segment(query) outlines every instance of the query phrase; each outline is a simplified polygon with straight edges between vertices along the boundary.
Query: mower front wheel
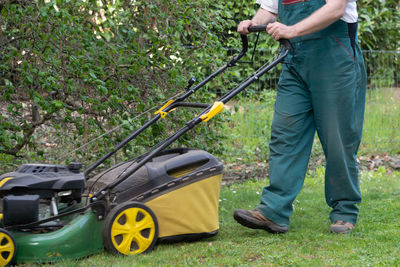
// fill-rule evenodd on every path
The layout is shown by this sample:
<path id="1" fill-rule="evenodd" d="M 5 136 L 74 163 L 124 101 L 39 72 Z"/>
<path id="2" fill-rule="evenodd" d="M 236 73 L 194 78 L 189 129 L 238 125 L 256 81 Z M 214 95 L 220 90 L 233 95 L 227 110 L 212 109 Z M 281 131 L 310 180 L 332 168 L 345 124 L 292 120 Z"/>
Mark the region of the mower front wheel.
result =
<path id="1" fill-rule="evenodd" d="M 16 245 L 15 240 L 11 234 L 6 230 L 2 228 L 0 228 L 0 266 L 3 267 L 12 264 L 15 258 L 16 252 Z"/>
<path id="2" fill-rule="evenodd" d="M 103 239 L 106 250 L 107 250 L 113 254 L 128 255 L 138 254 L 150 251 L 154 246 L 158 237 L 158 223 L 155 215 L 151 209 L 142 203 L 138 202 L 129 202 L 125 203 L 122 203 L 113 208 L 107 216 L 104 223 L 103 230 Z"/>

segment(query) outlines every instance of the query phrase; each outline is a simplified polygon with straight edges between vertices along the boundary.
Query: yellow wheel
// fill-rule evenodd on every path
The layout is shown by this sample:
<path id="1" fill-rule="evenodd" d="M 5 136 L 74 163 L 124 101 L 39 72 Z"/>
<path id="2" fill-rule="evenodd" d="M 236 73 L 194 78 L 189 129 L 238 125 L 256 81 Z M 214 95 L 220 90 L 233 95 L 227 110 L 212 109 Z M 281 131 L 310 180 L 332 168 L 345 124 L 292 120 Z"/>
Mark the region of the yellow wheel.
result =
<path id="1" fill-rule="evenodd" d="M 6 266 L 13 262 L 14 258 L 16 254 L 16 246 L 14 238 L 12 236 L 7 230 L 0 228 L 0 265 L 1 267 Z"/>
<path id="2" fill-rule="evenodd" d="M 139 202 L 129 202 L 117 205 L 107 216 L 103 228 L 103 239 L 105 247 L 108 251 L 114 254 L 120 254 L 127 255 L 138 254 L 150 251 L 154 246 L 158 237 L 158 225 L 156 217 L 150 208 Z"/>

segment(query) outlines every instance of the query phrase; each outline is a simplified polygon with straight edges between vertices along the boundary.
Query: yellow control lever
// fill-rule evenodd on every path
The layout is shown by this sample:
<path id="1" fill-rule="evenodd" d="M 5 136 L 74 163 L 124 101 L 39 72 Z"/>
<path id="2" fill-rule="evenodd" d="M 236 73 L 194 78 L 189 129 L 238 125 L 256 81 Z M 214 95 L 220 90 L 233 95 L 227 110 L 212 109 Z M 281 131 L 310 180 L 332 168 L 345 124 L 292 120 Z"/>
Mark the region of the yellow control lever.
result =
<path id="1" fill-rule="evenodd" d="M 163 109 L 164 109 L 170 105 L 170 104 L 174 102 L 174 100 L 169 100 L 168 102 L 157 111 L 153 114 L 157 115 L 158 113 L 162 116 L 160 117 L 163 118 L 167 115 L 167 112 L 164 112 Z"/>
<path id="2" fill-rule="evenodd" d="M 205 122 L 206 122 L 216 115 L 222 111 L 224 107 L 224 103 L 222 102 L 215 102 L 211 108 L 207 113 L 202 115 L 200 118 Z"/>

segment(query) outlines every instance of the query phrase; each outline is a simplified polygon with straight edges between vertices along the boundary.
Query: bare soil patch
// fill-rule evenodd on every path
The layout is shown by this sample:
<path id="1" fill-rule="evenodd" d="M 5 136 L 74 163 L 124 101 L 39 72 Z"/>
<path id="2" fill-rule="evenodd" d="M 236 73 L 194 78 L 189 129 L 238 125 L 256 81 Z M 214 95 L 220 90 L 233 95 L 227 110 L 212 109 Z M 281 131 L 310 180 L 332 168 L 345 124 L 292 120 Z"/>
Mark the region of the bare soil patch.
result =
<path id="1" fill-rule="evenodd" d="M 242 181 L 250 179 L 261 179 L 268 178 L 268 162 L 259 162 L 252 164 L 244 164 L 239 161 L 236 163 L 225 164 L 225 169 L 223 177 L 223 183 L 228 184 Z M 387 172 L 400 171 L 400 154 L 394 155 L 380 154 L 382 155 L 362 156 L 358 157 L 359 169 L 362 170 L 376 171 L 380 167 L 385 167 Z M 324 158 L 311 158 L 308 169 L 313 171 L 320 166 L 324 166 L 325 162 Z"/>

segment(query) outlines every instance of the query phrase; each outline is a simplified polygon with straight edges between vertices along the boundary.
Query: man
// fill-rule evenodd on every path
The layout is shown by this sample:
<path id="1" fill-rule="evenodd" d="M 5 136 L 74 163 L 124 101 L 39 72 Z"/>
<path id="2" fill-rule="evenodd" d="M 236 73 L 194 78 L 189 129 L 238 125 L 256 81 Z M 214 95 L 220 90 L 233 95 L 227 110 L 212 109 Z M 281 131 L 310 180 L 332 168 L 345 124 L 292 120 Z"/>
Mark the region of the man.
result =
<path id="1" fill-rule="evenodd" d="M 303 184 L 315 134 L 317 132 L 324 151 L 326 160 L 325 175 L 325 195 L 327 204 L 332 208 L 330 215 L 331 222 L 330 231 L 337 233 L 349 233 L 355 226 L 358 215 L 356 204 L 361 202 L 356 155 L 361 139 L 365 100 L 366 78 L 364 63 L 357 41 L 357 13 L 355 0 L 257 0 L 261 6 L 252 19 L 243 21 L 238 26 L 238 33 L 248 34 L 248 27 L 252 25 L 268 24 L 266 30 L 276 41 L 281 38 L 290 39 L 292 47 L 285 61 L 278 85 L 274 116 L 271 129 L 270 152 L 270 185 L 263 189 L 260 204 L 253 210 L 235 210 L 234 215 L 235 220 L 246 227 L 266 230 L 272 233 L 283 233 L 289 231 L 289 218 L 293 210 L 292 203 L 300 191 Z M 280 22 L 275 22 L 279 14 Z"/>

